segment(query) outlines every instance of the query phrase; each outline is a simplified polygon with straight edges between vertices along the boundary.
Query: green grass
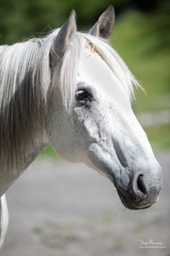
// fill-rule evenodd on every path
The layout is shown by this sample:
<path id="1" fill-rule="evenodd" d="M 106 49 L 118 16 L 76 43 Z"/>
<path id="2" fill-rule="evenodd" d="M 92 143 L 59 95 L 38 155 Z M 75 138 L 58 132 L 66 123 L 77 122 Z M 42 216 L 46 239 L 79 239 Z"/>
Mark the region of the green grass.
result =
<path id="1" fill-rule="evenodd" d="M 162 40 L 165 36 L 170 37 L 170 33 L 161 37 L 160 21 L 165 18 L 165 12 L 162 14 L 155 14 L 147 16 L 136 12 L 130 12 L 125 14 L 116 21 L 114 32 L 111 41 L 113 46 L 125 61 L 132 72 L 143 87 L 146 93 L 138 89 L 136 93 L 136 101 L 134 101 L 133 106 L 136 113 L 141 112 L 154 111 L 166 109 L 170 109 L 170 74 L 169 70 L 170 66 L 170 43 L 168 48 L 166 44 L 165 47 L 161 47 Z M 165 126 L 159 126 L 145 129 L 151 143 L 156 148 L 166 149 L 170 148 L 170 125 Z M 48 156 L 55 157 L 56 154 L 49 145 L 41 155 L 41 157 Z"/>

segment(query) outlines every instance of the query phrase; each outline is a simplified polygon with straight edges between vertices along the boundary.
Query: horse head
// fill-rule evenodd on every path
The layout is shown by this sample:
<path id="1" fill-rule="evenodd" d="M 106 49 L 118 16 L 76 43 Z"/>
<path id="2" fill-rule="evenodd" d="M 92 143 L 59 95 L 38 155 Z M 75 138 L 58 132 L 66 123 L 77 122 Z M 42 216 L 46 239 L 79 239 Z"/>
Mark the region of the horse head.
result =
<path id="1" fill-rule="evenodd" d="M 76 162 L 83 162 L 94 169 L 106 176 L 114 183 L 121 200 L 126 207 L 130 209 L 143 209 L 148 207 L 157 201 L 162 185 L 162 174 L 160 166 L 155 158 L 146 135 L 136 118 L 131 107 L 131 97 L 133 94 L 133 84 L 137 83 L 133 76 L 123 61 L 116 52 L 111 47 L 108 42 L 112 32 L 114 24 L 114 10 L 110 6 L 99 18 L 88 34 L 77 32 L 74 10 L 71 14 L 69 18 L 54 37 L 50 52 L 51 85 L 49 95 L 49 104 L 46 125 L 47 134 L 50 142 L 61 157 L 69 161 Z"/>

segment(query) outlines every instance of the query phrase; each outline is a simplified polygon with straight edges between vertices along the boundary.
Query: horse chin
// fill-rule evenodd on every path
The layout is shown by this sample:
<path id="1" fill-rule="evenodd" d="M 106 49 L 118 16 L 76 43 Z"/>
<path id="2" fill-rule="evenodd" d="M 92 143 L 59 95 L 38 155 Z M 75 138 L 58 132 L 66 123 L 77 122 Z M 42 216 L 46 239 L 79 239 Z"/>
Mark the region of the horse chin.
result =
<path id="1" fill-rule="evenodd" d="M 144 204 L 143 205 L 142 201 L 140 202 L 136 202 L 131 199 L 128 199 L 121 191 L 117 189 L 117 192 L 122 203 L 127 209 L 132 210 L 143 210 L 148 208 L 151 207 L 152 203 Z"/>

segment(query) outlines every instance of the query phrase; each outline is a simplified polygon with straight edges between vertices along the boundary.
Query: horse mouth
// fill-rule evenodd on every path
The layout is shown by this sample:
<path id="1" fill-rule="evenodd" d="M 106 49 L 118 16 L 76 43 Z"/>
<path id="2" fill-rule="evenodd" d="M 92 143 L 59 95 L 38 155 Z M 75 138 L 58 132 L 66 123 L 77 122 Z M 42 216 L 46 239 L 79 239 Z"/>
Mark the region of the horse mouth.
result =
<path id="1" fill-rule="evenodd" d="M 140 210 L 149 208 L 152 204 L 153 203 L 143 203 L 143 200 L 139 200 L 127 197 L 123 192 L 118 189 L 117 190 L 118 194 L 121 200 L 121 201 L 125 207 L 131 210 Z"/>

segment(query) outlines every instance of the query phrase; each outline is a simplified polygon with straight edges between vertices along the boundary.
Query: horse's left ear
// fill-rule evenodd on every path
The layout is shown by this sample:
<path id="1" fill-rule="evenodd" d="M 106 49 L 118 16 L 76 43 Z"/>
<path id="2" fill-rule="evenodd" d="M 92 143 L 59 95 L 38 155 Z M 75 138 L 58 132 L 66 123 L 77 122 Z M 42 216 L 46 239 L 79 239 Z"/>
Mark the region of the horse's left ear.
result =
<path id="1" fill-rule="evenodd" d="M 106 10 L 106 11 L 102 13 L 98 20 L 94 25 L 89 32 L 92 35 L 97 36 L 95 37 L 100 37 L 104 39 L 109 40 L 111 36 L 113 29 L 115 21 L 115 12 L 113 6 L 109 6 Z"/>
<path id="2" fill-rule="evenodd" d="M 60 29 L 57 35 L 54 39 L 51 49 L 50 54 L 50 63 L 53 67 L 56 61 L 56 57 L 60 58 L 61 60 L 63 56 L 68 47 L 69 47 L 70 43 L 73 39 L 77 29 L 76 22 L 76 15 L 74 10 L 73 9 L 68 19 Z"/>

